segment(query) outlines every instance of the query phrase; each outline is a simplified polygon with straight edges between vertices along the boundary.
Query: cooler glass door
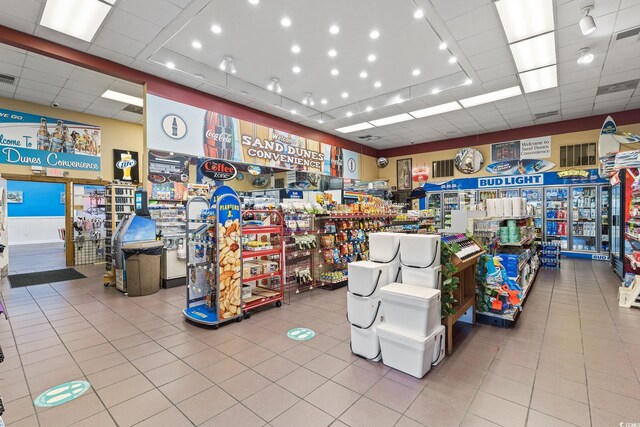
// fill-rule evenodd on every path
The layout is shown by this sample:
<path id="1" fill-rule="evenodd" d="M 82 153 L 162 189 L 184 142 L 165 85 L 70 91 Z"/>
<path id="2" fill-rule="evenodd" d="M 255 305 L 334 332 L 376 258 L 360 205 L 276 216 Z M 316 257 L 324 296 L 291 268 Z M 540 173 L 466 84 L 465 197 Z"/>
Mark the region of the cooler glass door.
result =
<path id="1" fill-rule="evenodd" d="M 598 231 L 597 227 L 598 223 L 597 218 L 597 187 L 593 186 L 576 186 L 571 188 L 571 250 L 576 251 L 597 252 L 597 237 Z"/>

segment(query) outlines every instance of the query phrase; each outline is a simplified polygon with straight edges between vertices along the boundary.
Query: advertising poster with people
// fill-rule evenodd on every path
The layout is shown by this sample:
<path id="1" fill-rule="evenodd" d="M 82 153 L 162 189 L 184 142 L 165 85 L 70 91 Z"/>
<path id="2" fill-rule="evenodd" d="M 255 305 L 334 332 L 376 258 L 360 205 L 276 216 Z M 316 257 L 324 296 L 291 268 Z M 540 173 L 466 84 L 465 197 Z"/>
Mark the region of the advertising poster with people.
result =
<path id="1" fill-rule="evenodd" d="M 36 166 L 67 169 L 100 171 L 101 137 L 100 127 L 96 126 L 39 115 L 30 114 L 11 110 L 0 109 L 0 163 L 27 166 Z"/>

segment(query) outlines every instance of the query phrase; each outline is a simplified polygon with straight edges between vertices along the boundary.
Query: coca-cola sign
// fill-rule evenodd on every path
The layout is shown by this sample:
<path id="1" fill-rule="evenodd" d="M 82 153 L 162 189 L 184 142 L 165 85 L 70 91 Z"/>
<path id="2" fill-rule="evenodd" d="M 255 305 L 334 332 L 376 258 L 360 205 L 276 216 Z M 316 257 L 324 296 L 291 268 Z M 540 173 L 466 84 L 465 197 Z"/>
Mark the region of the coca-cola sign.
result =
<path id="1" fill-rule="evenodd" d="M 205 133 L 206 138 L 211 139 L 212 139 L 217 142 L 228 143 L 232 143 L 232 136 L 231 134 L 226 132 L 216 133 L 208 128 Z"/>
<path id="2" fill-rule="evenodd" d="M 223 181 L 227 180 L 231 180 L 235 178 L 237 174 L 237 170 L 235 166 L 228 162 L 220 160 L 209 159 L 202 162 L 199 167 L 202 175 L 208 178 L 215 180 L 219 180 Z"/>

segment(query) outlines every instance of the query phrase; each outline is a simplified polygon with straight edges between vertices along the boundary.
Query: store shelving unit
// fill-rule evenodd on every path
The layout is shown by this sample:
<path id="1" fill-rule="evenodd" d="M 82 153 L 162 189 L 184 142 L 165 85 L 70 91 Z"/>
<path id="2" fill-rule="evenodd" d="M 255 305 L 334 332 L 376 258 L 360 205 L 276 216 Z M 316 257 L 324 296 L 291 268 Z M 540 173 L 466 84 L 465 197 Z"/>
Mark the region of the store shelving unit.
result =
<path id="1" fill-rule="evenodd" d="M 297 212 L 283 213 L 284 221 L 285 263 L 285 291 L 298 293 L 302 291 L 312 290 L 314 287 L 314 265 L 313 261 L 314 257 L 314 251 L 317 247 L 317 242 L 314 230 L 314 215 L 309 213 Z"/>
<path id="2" fill-rule="evenodd" d="M 545 206 L 546 242 L 558 242 L 561 248 L 566 250 L 568 245 L 569 223 L 569 213 L 568 188 L 553 187 L 545 189 Z"/>
<path id="3" fill-rule="evenodd" d="M 242 255 L 244 271 L 251 270 L 247 275 L 243 275 L 242 283 L 243 287 L 243 308 L 245 317 L 249 317 L 251 311 L 263 306 L 274 303 L 277 307 L 281 306 L 284 299 L 284 290 L 285 278 L 284 223 L 282 213 L 272 210 L 247 210 L 242 212 L 243 224 L 242 232 L 243 240 L 243 251 Z M 249 242 L 257 242 L 265 247 L 253 246 Z M 248 218 L 254 223 L 247 223 Z M 254 264 L 250 264 L 248 260 L 252 260 Z"/>
<path id="4" fill-rule="evenodd" d="M 183 285 L 185 282 L 185 276 L 184 259 L 178 259 L 178 249 L 184 242 L 186 230 L 186 207 L 181 204 L 166 204 L 162 203 L 148 206 L 152 220 L 153 218 L 156 222 L 156 233 L 160 235 L 164 245 L 162 263 L 162 287 L 167 288 Z"/>
<path id="5" fill-rule="evenodd" d="M 135 186 L 126 184 L 108 184 L 105 189 L 105 219 L 104 223 L 105 235 L 105 266 L 104 285 L 108 286 L 115 283 L 115 275 L 113 265 L 113 254 L 112 237 L 117 227 L 127 216 L 135 211 Z"/>

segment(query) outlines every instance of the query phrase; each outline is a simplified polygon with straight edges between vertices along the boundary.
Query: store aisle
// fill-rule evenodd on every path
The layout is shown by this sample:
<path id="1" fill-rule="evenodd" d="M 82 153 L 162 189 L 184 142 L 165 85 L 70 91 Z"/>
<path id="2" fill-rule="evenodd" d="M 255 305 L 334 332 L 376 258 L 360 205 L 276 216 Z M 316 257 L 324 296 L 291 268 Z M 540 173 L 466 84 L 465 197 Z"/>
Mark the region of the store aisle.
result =
<path id="1" fill-rule="evenodd" d="M 9 274 L 18 274 L 67 268 L 64 243 L 58 243 L 35 244 L 13 245 L 9 246 L 9 266 L 10 270 Z"/>
<path id="2" fill-rule="evenodd" d="M 542 270 L 516 329 L 508 330 L 478 325 L 447 361 L 420 380 L 352 356 L 349 349 L 349 329 L 345 319 L 346 291 L 316 291 L 295 296 L 289 305 L 255 314 L 251 319 L 210 331 L 185 323 L 180 312 L 184 304 L 184 289 L 164 290 L 150 297 L 128 298 L 101 284 L 102 268 L 83 266 L 77 269 L 89 277 L 77 281 L 10 289 L 5 278 L 0 287 L 11 321 L 0 320 L 0 343 L 7 359 L 0 365 L 0 389 L 6 408 L 4 419 L 11 427 L 79 425 L 92 426 L 188 426 L 192 425 L 281 426 L 341 425 L 392 426 L 520 425 L 543 426 L 558 425 L 607 426 L 640 421 L 640 382 L 640 310 L 618 309 L 616 301 L 617 281 L 605 263 L 564 260 L 562 271 Z M 31 400 L 43 390 L 66 381 L 86 378 L 94 388 L 76 401 L 53 408 L 34 410 Z M 303 344 L 289 340 L 284 333 L 297 325 L 313 328 L 319 335 Z"/>

